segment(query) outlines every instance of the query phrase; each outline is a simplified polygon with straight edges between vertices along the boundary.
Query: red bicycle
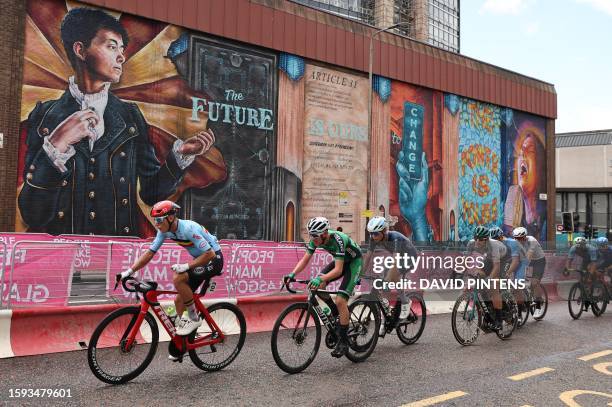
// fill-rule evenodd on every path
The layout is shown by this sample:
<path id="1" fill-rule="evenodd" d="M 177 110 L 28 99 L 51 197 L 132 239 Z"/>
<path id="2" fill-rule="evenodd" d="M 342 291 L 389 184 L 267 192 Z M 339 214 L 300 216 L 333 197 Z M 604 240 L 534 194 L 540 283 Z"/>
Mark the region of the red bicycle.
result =
<path id="1" fill-rule="evenodd" d="M 244 343 L 246 335 L 246 323 L 244 315 L 236 305 L 226 302 L 216 303 L 207 308 L 200 301 L 210 286 L 210 279 L 205 281 L 199 294 L 194 294 L 194 301 L 203 321 L 202 325 L 193 333 L 187 336 L 177 336 L 173 320 L 165 312 L 158 301 L 158 294 L 177 294 L 177 291 L 158 291 L 156 281 L 140 281 L 130 277 L 121 282 L 126 291 L 135 293 L 140 305 L 121 308 L 109 314 L 94 330 L 88 346 L 88 362 L 93 373 L 99 380 L 111 384 L 123 384 L 133 379 L 142 373 L 151 362 L 155 354 L 159 340 L 159 331 L 158 326 L 150 310 L 155 314 L 170 338 L 169 351 L 180 362 L 187 351 L 193 363 L 199 368 L 206 371 L 217 371 L 229 365 L 238 355 Z"/>

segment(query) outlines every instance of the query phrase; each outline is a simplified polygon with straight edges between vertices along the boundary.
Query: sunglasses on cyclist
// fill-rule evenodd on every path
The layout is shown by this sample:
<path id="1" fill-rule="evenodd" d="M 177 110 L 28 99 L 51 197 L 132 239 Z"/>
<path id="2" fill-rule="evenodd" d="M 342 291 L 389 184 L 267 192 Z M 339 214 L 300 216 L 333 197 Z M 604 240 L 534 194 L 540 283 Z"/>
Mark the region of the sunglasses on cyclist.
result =
<path id="1" fill-rule="evenodd" d="M 378 237 L 382 235 L 384 233 L 382 232 L 370 232 L 370 237 Z"/>
<path id="2" fill-rule="evenodd" d="M 155 224 L 159 224 L 158 225 L 164 222 L 164 221 L 167 217 L 167 214 L 166 216 L 156 217 L 154 217 L 154 220 Z"/>
<path id="3" fill-rule="evenodd" d="M 479 241 L 484 241 L 488 240 L 488 237 L 480 237 L 482 238 L 477 238 L 474 240 Z"/>
<path id="4" fill-rule="evenodd" d="M 323 234 L 309 234 L 309 237 L 312 239 L 322 238 L 323 236 Z"/>

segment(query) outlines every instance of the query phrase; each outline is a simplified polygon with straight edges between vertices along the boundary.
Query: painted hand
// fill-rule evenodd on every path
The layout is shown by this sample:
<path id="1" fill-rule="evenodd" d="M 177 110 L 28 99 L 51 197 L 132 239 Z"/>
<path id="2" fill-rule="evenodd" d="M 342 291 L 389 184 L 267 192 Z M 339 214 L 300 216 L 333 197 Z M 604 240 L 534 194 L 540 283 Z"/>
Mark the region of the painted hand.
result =
<path id="1" fill-rule="evenodd" d="M 200 155 L 205 153 L 209 151 L 215 141 L 215 136 L 212 130 L 210 129 L 205 131 L 201 131 L 196 135 L 184 141 L 183 145 L 180 147 L 179 152 L 184 155 Z"/>
<path id="2" fill-rule="evenodd" d="M 429 183 L 428 163 L 424 151 L 422 155 L 421 166 L 421 172 L 422 176 L 420 180 L 416 180 L 410 179 L 410 175 L 408 171 L 408 163 L 407 158 L 403 151 L 400 151 L 396 165 L 396 169 L 399 177 L 399 196 L 400 210 L 402 215 L 410 224 L 413 231 L 413 241 L 428 241 L 429 229 L 425 213 Z"/>
<path id="3" fill-rule="evenodd" d="M 64 121 L 60 123 L 50 136 L 49 141 L 61 152 L 66 152 L 69 146 L 75 144 L 88 137 L 95 140 L 96 136 L 94 129 L 100 119 L 98 115 L 91 109 L 84 109 L 76 112 L 67 117 Z"/>

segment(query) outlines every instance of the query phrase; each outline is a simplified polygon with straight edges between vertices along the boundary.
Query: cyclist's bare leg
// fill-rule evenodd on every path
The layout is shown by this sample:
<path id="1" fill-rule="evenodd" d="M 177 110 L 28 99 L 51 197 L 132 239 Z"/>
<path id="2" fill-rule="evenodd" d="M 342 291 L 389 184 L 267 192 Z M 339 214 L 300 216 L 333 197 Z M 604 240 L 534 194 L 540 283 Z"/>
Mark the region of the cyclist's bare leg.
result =
<path id="1" fill-rule="evenodd" d="M 523 290 L 519 289 L 515 289 L 517 290 L 513 290 L 513 294 L 515 298 L 518 305 L 521 306 L 525 303 L 524 294 Z"/>
<path id="2" fill-rule="evenodd" d="M 493 308 L 497 310 L 501 310 L 502 308 L 502 303 L 501 294 L 499 288 L 494 288 L 490 290 L 490 297 L 493 304 Z M 489 277 L 490 279 L 495 280 L 499 279 L 499 272 L 492 272 Z"/>
<path id="3" fill-rule="evenodd" d="M 396 267 L 392 267 L 386 275 L 384 279 L 385 282 L 398 282 L 400 279 L 400 274 Z M 383 290 L 381 294 L 382 295 L 391 303 L 393 299 L 391 294 L 391 290 Z M 398 294 L 400 294 L 401 290 L 398 290 Z"/>
<path id="4" fill-rule="evenodd" d="M 335 301 L 335 303 L 338 309 L 339 315 L 339 320 L 341 325 L 348 325 L 349 323 L 349 318 L 348 301 L 343 297 L 339 295 L 337 295 Z"/>
<path id="5" fill-rule="evenodd" d="M 185 307 L 181 296 L 180 294 L 177 294 L 174 300 L 175 308 L 177 315 L 182 316 L 183 312 L 185 311 Z"/>
<path id="6" fill-rule="evenodd" d="M 186 309 L 193 303 L 193 292 L 190 287 L 188 283 L 189 277 L 187 273 L 181 273 L 179 274 L 175 273 L 173 278 L 173 282 L 176 290 L 179 293 L 175 299 L 175 304 L 177 312 L 177 315 L 181 316 Z M 183 300 L 187 298 L 190 300 Z"/>
<path id="7" fill-rule="evenodd" d="M 543 298 L 543 291 L 541 287 L 541 284 L 540 279 L 532 278 L 531 280 L 531 284 L 534 294 L 536 300 L 542 300 Z"/>

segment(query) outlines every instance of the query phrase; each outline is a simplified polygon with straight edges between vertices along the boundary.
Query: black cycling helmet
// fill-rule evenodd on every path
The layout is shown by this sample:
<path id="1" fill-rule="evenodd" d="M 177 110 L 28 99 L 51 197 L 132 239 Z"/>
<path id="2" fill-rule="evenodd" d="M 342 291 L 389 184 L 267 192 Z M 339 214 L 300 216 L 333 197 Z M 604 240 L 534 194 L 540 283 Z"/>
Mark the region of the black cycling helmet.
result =
<path id="1" fill-rule="evenodd" d="M 474 239 L 479 239 L 488 238 L 489 236 L 489 230 L 487 227 L 480 225 L 476 227 L 474 231 Z"/>

